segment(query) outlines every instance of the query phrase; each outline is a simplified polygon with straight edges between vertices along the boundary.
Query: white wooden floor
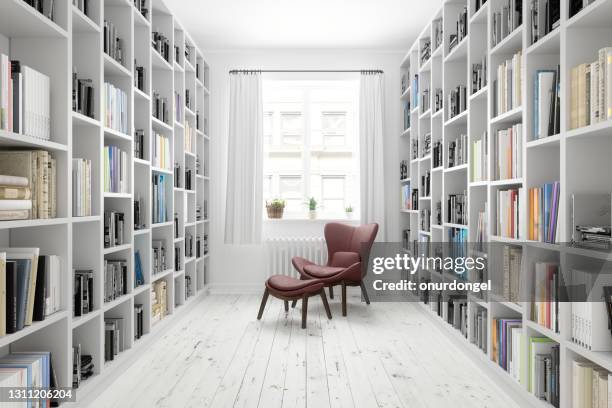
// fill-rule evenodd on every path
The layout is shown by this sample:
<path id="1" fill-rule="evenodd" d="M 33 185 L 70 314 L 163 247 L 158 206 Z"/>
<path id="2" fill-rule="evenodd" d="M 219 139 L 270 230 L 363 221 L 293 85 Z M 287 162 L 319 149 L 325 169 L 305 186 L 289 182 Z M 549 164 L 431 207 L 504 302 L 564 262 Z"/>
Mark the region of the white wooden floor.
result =
<path id="1" fill-rule="evenodd" d="M 408 303 L 378 303 L 367 306 L 355 298 L 349 302 L 348 318 L 342 318 L 338 298 L 331 300 L 333 319 L 328 322 L 319 299 L 311 298 L 307 331 L 300 328 L 300 306 L 285 315 L 282 302 L 271 297 L 262 321 L 255 320 L 261 298 L 254 296 L 209 296 L 190 311 L 128 369 L 93 403 L 93 407 L 306 407 L 454 407 L 516 407 L 503 392 L 486 377 L 415 305 Z"/>

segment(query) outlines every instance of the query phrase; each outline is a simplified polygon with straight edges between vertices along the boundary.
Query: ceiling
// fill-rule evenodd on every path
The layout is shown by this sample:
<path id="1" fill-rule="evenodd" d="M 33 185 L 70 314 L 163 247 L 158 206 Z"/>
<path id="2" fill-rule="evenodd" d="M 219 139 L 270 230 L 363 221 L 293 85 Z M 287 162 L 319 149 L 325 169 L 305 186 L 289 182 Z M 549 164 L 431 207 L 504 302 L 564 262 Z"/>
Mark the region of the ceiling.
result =
<path id="1" fill-rule="evenodd" d="M 442 0 L 228 0 L 165 0 L 166 4 L 178 17 L 184 27 L 203 50 L 208 51 L 259 49 L 351 49 L 385 51 L 407 51 L 412 42 L 442 4 Z"/>

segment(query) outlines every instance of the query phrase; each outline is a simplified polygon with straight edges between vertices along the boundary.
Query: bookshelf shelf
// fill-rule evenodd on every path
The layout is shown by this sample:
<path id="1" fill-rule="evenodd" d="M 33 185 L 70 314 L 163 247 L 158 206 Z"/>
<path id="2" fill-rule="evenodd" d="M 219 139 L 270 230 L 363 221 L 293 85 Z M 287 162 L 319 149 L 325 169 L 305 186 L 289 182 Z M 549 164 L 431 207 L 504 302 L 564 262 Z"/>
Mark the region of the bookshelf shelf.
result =
<path id="1" fill-rule="evenodd" d="M 451 173 L 465 171 L 468 169 L 468 163 L 464 164 L 448 168 L 444 169 L 444 173 Z"/>
<path id="2" fill-rule="evenodd" d="M 420 120 L 424 120 L 430 118 L 431 116 L 431 109 L 428 109 L 428 110 L 422 113 L 419 117 Z"/>
<path id="3" fill-rule="evenodd" d="M 491 120 L 491 124 L 497 125 L 498 124 L 508 124 L 515 123 L 521 121 L 523 111 L 522 107 L 518 107 L 499 115 L 492 119 Z"/>
<path id="4" fill-rule="evenodd" d="M 173 174 L 173 172 L 171 170 L 159 168 L 160 167 L 151 166 L 151 170 L 156 173 L 159 173 L 168 175 L 172 176 Z"/>
<path id="5" fill-rule="evenodd" d="M 134 339 L 134 304 L 143 304 L 146 334 L 165 329 L 166 324 L 153 323 L 151 297 L 155 290 L 153 283 L 165 282 L 167 305 L 164 320 L 169 320 L 187 309 L 184 305 L 207 293 L 206 277 L 210 262 L 210 258 L 186 259 L 185 274 L 175 277 L 171 269 L 159 275 L 152 275 L 152 240 L 166 240 L 169 264 L 174 266 L 173 222 L 153 224 L 153 189 L 152 176 L 161 172 L 168 176 L 165 209 L 169 220 L 176 211 L 185 221 L 195 219 L 195 209 L 210 199 L 210 186 L 198 177 L 192 192 L 174 195 L 172 188 L 173 171 L 152 168 L 154 134 L 158 133 L 169 139 L 170 160 L 195 166 L 195 156 L 184 150 L 182 139 L 183 119 L 177 126 L 164 124 L 153 117 L 152 96 L 154 91 L 168 102 L 168 117 L 174 120 L 173 98 L 175 91 L 183 95 L 186 88 L 193 92 L 193 104 L 186 120 L 194 122 L 194 112 L 210 119 L 208 89 L 195 77 L 194 70 L 185 72 L 183 52 L 187 43 L 192 47 L 193 61 L 208 82 L 209 66 L 203 55 L 162 0 L 147 0 L 148 17 L 144 17 L 131 0 L 93 0 L 86 15 L 68 1 L 54 1 L 54 21 L 49 20 L 22 0 L 0 1 L 0 49 L 13 58 L 50 77 L 51 140 L 44 140 L 0 130 L 0 146 L 5 150 L 48 150 L 56 161 L 57 176 L 56 205 L 59 218 L 9 221 L 0 222 L 0 237 L 6 246 L 37 247 L 43 252 L 59 256 L 62 268 L 61 310 L 15 333 L 0 338 L 1 356 L 27 344 L 51 351 L 59 387 L 71 387 L 73 382 L 72 347 L 81 344 L 92 356 L 96 373 L 79 387 L 77 404 L 115 375 L 122 364 L 141 342 Z M 73 159 L 92 160 L 91 216 L 73 217 Z M 121 193 L 104 192 L 104 147 L 108 145 L 115 145 L 128 154 L 126 189 Z M 125 92 L 126 102 L 122 107 L 128 133 L 120 132 L 105 126 L 104 83 L 110 83 Z M 78 317 L 73 316 L 74 270 L 92 270 L 94 284 L 93 311 Z M 124 261 L 127 265 L 127 294 L 108 303 L 104 303 L 105 261 Z M 105 320 L 110 318 L 123 319 L 127 333 L 124 352 L 108 364 L 104 359 Z M 72 111 L 74 67 L 78 80 L 87 81 L 94 89 L 92 118 Z M 109 210 L 124 214 L 124 245 L 104 249 L 104 216 Z M 103 51 L 103 22 L 112 24 L 121 38 L 124 66 Z M 166 37 L 170 55 L 174 58 L 174 44 L 181 50 L 178 64 L 166 62 L 152 46 L 153 31 L 158 31 Z M 198 159 L 209 164 L 208 136 L 199 131 L 196 140 Z M 203 224 L 183 225 L 196 239 L 209 233 L 209 228 Z M 187 275 L 193 280 L 193 295 L 185 302 L 180 292 Z M 133 288 L 136 273 L 136 250 L 139 254 L 144 285 Z M 139 67 L 146 73 L 140 91 L 133 83 Z M 135 230 L 135 199 L 139 204 L 138 223 L 149 228 Z M 142 139 L 142 144 L 138 159 L 133 151 Z M 180 313 L 174 307 L 182 303 Z"/>
<path id="6" fill-rule="evenodd" d="M 567 29 L 601 27 L 609 27 L 610 22 L 609 17 L 612 13 L 612 5 L 609 1 L 603 0 L 597 0 L 580 11 L 575 15 L 567 20 L 566 25 Z"/>
<path id="7" fill-rule="evenodd" d="M 569 139 L 587 137 L 592 138 L 596 138 L 609 136 L 612 131 L 612 120 L 609 120 L 592 125 L 567 131 L 565 136 Z"/>
<path id="8" fill-rule="evenodd" d="M 467 122 L 467 110 L 458 114 L 452 118 L 446 121 L 444 124 L 445 127 L 456 126 L 465 126 Z"/>
<path id="9" fill-rule="evenodd" d="M 482 24 L 486 24 L 487 22 L 487 12 L 489 4 L 490 3 L 486 2 L 474 13 L 473 14 L 470 19 L 470 25 Z"/>
<path id="10" fill-rule="evenodd" d="M 513 179 L 495 180 L 488 183 L 492 186 L 508 186 L 519 185 L 523 183 L 523 178 L 518 178 L 520 179 Z"/>
<path id="11" fill-rule="evenodd" d="M 444 227 L 449 228 L 464 229 L 468 229 L 468 227 L 467 225 L 451 223 L 444 223 Z"/>
<path id="12" fill-rule="evenodd" d="M 490 55 L 505 55 L 512 54 L 518 50 L 522 49 L 522 44 L 523 24 L 507 35 L 503 40 L 490 50 Z"/>
<path id="13" fill-rule="evenodd" d="M 559 134 L 527 142 L 526 146 L 529 150 L 531 148 L 546 147 L 557 146 L 561 143 L 562 135 L 560 134 Z"/>
<path id="14" fill-rule="evenodd" d="M 542 38 L 535 43 L 529 46 L 526 51 L 527 55 L 538 54 L 549 54 L 558 53 L 560 48 L 560 35 L 561 31 L 560 26 L 554 30 L 550 32 Z"/>
<path id="15" fill-rule="evenodd" d="M 470 100 L 471 102 L 478 101 L 487 97 L 488 89 L 489 89 L 488 85 L 486 85 L 476 92 L 471 95 L 470 96 Z"/>
<path id="16" fill-rule="evenodd" d="M 409 99 L 410 93 L 410 87 L 408 87 L 400 96 L 400 100 L 405 100 Z"/>
<path id="17" fill-rule="evenodd" d="M 469 35 L 462 39 L 460 43 L 454 47 L 452 51 L 444 58 L 444 63 L 454 62 L 466 59 L 467 58 L 468 40 Z"/>

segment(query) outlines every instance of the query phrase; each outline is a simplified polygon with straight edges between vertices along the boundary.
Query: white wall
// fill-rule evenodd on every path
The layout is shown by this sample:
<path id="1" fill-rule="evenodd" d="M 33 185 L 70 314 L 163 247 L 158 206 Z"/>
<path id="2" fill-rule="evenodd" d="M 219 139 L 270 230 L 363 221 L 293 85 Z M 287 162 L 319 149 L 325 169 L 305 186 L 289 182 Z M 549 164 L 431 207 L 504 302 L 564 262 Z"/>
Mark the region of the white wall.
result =
<path id="1" fill-rule="evenodd" d="M 401 131 L 400 80 L 399 66 L 403 55 L 399 53 L 385 53 L 350 51 L 276 51 L 245 51 L 212 53 L 207 55 L 210 66 L 211 100 L 211 118 L 210 122 L 211 138 L 210 166 L 211 186 L 209 203 L 211 219 L 209 243 L 212 254 L 208 278 L 212 292 L 233 293 L 261 292 L 266 274 L 265 252 L 262 246 L 224 245 L 224 228 L 227 163 L 227 143 L 229 96 L 229 69 L 301 69 L 344 70 L 381 69 L 385 72 L 386 123 L 385 134 L 386 228 L 389 239 L 397 242 L 399 235 L 399 218 L 398 205 L 400 198 L 399 183 L 399 155 L 397 149 L 397 139 Z M 322 234 L 323 222 L 293 221 L 277 221 L 274 225 L 264 226 L 265 230 L 277 232 L 284 235 L 310 236 L 316 233 Z"/>

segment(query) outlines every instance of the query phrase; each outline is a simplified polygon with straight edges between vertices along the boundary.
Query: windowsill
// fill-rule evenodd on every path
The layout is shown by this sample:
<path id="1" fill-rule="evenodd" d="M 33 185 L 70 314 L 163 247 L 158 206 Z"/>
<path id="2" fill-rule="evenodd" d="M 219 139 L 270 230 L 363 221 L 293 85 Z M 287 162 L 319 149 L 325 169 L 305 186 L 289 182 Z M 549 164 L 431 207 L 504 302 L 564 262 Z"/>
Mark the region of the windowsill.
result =
<path id="1" fill-rule="evenodd" d="M 339 222 L 352 223 L 359 223 L 359 218 L 355 217 L 351 218 L 341 217 L 319 217 L 315 219 L 306 218 L 302 217 L 286 217 L 278 219 L 271 219 L 266 217 L 263 220 L 264 223 L 288 223 L 292 222 L 296 223 L 300 222 L 317 223 Z"/>

